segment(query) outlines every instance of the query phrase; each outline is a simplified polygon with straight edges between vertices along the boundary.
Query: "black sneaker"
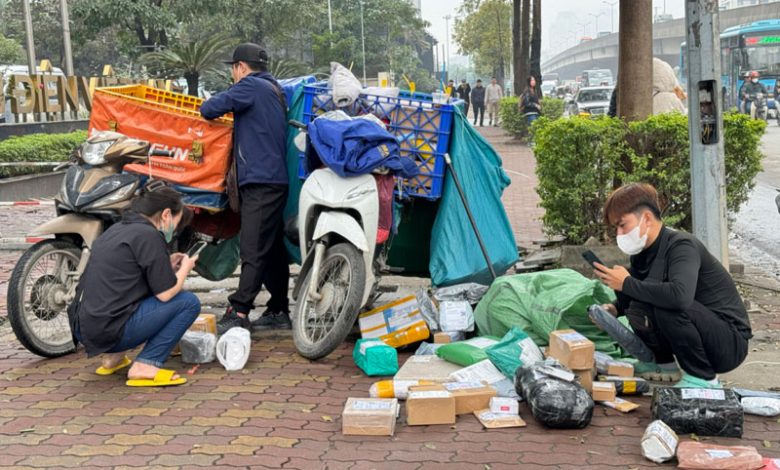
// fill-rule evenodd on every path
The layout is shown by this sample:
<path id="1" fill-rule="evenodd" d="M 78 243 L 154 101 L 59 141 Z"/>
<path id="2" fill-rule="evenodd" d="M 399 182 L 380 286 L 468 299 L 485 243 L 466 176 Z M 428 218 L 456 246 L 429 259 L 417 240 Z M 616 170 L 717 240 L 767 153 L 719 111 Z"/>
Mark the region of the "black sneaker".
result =
<path id="1" fill-rule="evenodd" d="M 260 317 L 251 323 L 253 329 L 260 330 L 288 330 L 292 328 L 291 321 L 288 313 L 283 311 L 279 312 L 275 312 L 268 310 Z"/>
<path id="2" fill-rule="evenodd" d="M 217 323 L 217 331 L 220 336 L 234 327 L 240 327 L 251 331 L 251 324 L 247 316 L 243 317 L 238 316 L 232 307 L 228 307 L 224 315 Z"/>

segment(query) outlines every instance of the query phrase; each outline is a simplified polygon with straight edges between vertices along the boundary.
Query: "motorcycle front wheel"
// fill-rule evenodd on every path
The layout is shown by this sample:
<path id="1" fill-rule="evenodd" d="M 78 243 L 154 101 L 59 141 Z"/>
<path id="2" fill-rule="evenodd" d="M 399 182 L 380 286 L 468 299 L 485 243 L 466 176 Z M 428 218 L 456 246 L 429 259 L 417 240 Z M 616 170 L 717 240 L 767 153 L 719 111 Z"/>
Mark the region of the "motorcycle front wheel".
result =
<path id="1" fill-rule="evenodd" d="M 360 251 L 351 244 L 341 243 L 326 249 L 321 265 L 318 286 L 319 300 L 315 301 L 310 298 L 309 291 L 312 272 L 308 271 L 302 281 L 292 319 L 294 344 L 300 355 L 311 360 L 315 360 L 328 355 L 344 341 L 351 330 L 359 313 L 364 292 L 366 288 L 366 273 L 364 261 Z"/>
<path id="2" fill-rule="evenodd" d="M 75 350 L 66 310 L 68 305 L 63 299 L 72 286 L 81 255 L 81 249 L 69 241 L 51 239 L 42 241 L 32 246 L 24 253 L 15 266 L 9 281 L 7 297 L 8 301 L 8 319 L 17 338 L 30 352 L 48 358 L 63 356 Z"/>

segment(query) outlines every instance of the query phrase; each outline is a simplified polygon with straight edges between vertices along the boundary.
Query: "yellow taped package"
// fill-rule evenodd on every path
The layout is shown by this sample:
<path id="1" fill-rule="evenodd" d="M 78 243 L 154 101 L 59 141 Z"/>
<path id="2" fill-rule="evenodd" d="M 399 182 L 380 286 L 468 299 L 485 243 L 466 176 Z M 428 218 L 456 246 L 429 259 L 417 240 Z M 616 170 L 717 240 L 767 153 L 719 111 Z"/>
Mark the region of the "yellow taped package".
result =
<path id="1" fill-rule="evenodd" d="M 359 315 L 359 325 L 362 338 L 378 338 L 392 347 L 398 347 L 426 339 L 430 336 L 430 332 L 420 312 L 419 305 L 415 296 L 409 296 Z"/>

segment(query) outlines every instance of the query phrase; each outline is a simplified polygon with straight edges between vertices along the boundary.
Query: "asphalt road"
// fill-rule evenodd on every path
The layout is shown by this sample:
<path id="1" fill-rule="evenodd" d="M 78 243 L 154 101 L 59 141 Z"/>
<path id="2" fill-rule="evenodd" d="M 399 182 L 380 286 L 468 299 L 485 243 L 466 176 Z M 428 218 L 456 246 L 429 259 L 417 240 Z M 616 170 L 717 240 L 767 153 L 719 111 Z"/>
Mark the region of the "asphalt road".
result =
<path id="1" fill-rule="evenodd" d="M 780 189 L 780 127 L 774 119 L 768 123 L 767 131 L 762 140 L 762 150 L 766 156 L 763 162 L 764 171 L 757 176 L 755 187 L 748 201 L 740 210 L 732 223 L 729 244 L 732 253 L 743 262 L 780 278 L 780 214 L 774 200 Z"/>

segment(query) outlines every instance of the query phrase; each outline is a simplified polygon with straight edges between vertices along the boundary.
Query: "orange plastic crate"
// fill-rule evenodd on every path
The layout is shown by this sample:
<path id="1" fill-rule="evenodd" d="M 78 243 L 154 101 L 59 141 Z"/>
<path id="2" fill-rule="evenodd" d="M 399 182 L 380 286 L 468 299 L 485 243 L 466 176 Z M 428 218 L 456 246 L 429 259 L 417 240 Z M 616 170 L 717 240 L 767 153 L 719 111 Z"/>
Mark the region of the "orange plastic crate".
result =
<path id="1" fill-rule="evenodd" d="M 122 97 L 137 102 L 141 104 L 192 117 L 201 118 L 199 108 L 205 100 L 201 98 L 142 85 L 125 85 L 127 86 L 106 87 L 97 89 L 102 93 Z M 228 114 L 216 120 L 228 123 L 233 123 L 232 114 Z"/>

